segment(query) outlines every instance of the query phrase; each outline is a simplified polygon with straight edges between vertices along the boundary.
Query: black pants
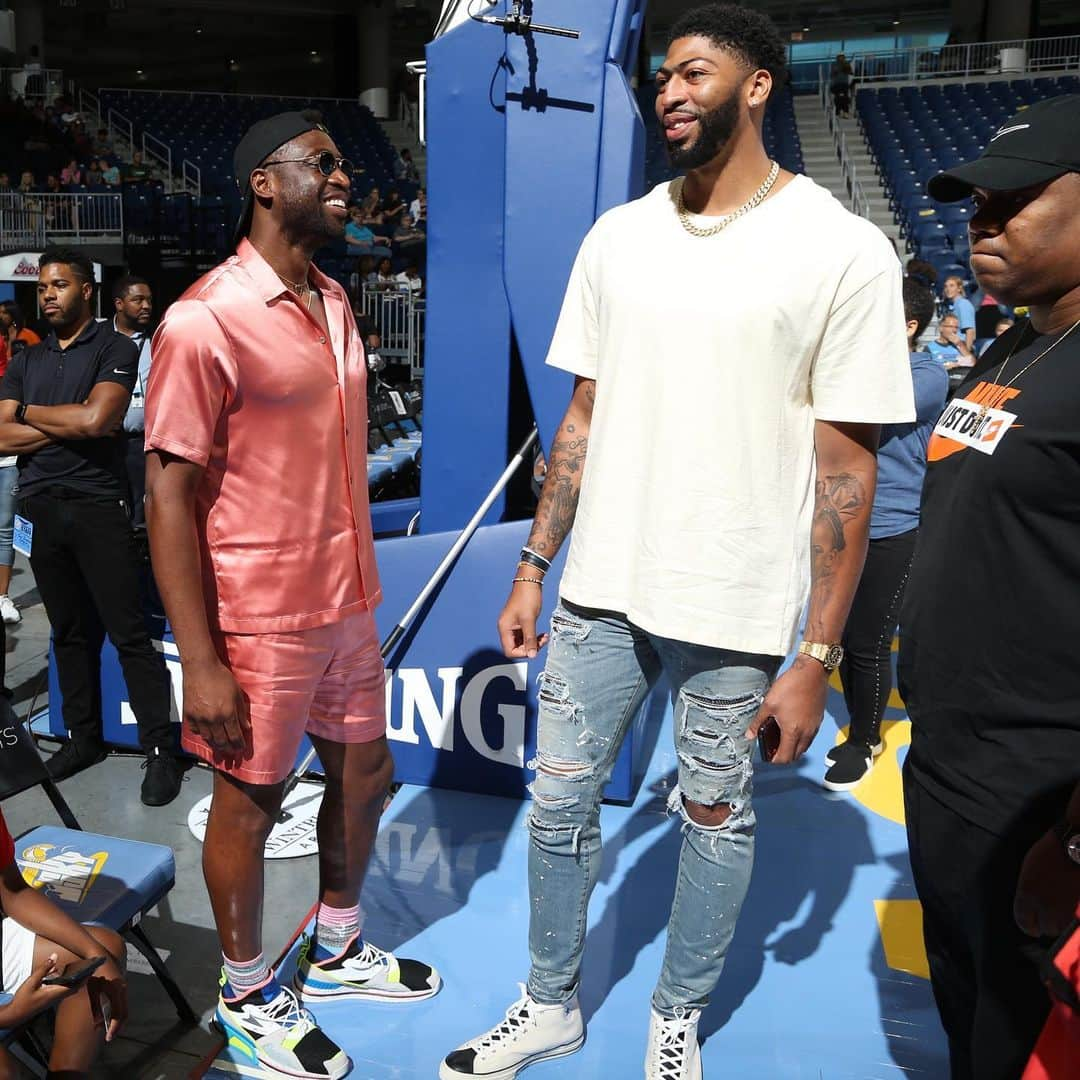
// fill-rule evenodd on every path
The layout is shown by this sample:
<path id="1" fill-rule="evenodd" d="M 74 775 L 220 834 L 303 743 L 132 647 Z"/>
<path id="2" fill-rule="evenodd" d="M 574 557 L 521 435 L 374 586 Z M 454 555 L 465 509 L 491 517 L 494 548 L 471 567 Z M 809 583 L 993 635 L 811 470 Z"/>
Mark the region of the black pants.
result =
<path id="1" fill-rule="evenodd" d="M 1035 822 L 1002 836 L 986 831 L 956 814 L 923 788 L 904 768 L 905 813 L 913 878 L 923 909 L 924 937 L 935 999 L 949 1043 L 952 1080 L 1019 1080 L 1049 1012 L 1049 997 L 1039 978 L 1038 963 L 1049 945 L 1026 937 L 1017 927 L 1011 912 L 1020 866 L 1031 845 L 1045 829 L 1046 822 Z"/>
<path id="2" fill-rule="evenodd" d="M 129 501 L 131 512 L 131 524 L 137 530 L 146 530 L 146 525 L 144 501 L 145 491 L 146 457 L 144 449 L 144 432 L 125 432 L 125 463 L 129 492 Z"/>
<path id="3" fill-rule="evenodd" d="M 20 513 L 34 524 L 30 562 L 51 625 L 64 722 L 75 745 L 93 748 L 102 743 L 102 701 L 99 658 L 106 631 L 117 652 L 138 728 L 140 746 L 147 752 L 156 747 L 173 750 L 174 738 L 170 716 L 171 699 L 170 682 L 163 658 L 153 647 L 142 610 L 136 547 L 125 504 L 118 498 L 88 498 L 52 489 L 53 494 L 34 494 L 20 501 Z"/>
<path id="4" fill-rule="evenodd" d="M 873 744 L 877 742 L 881 723 L 892 687 L 891 651 L 918 531 L 914 529 L 905 533 L 870 541 L 863 573 L 857 589 L 842 640 L 845 652 L 840 671 L 845 700 L 851 723 L 851 736 Z"/>

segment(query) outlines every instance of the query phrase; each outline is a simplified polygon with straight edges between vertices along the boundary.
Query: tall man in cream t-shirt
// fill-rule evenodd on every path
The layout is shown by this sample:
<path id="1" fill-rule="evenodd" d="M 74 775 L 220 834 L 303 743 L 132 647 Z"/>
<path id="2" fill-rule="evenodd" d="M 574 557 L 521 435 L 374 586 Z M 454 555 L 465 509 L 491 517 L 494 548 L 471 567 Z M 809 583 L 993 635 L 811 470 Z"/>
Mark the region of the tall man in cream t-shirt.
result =
<path id="1" fill-rule="evenodd" d="M 904 329 L 900 266 L 886 237 L 806 178 L 776 169 L 761 144 L 764 105 L 784 64 L 785 47 L 767 17 L 746 8 L 710 4 L 679 19 L 658 77 L 657 111 L 674 164 L 688 175 L 604 215 L 583 240 L 547 362 L 576 374 L 574 396 L 551 448 L 543 497 L 498 628 L 508 657 L 532 657 L 547 640 L 536 633 L 545 570 L 573 525 L 573 538 L 551 627 L 551 647 L 541 684 L 537 774 L 530 818 L 531 969 L 526 992 L 494 1028 L 448 1055 L 439 1076 L 511 1080 L 525 1065 L 578 1050 L 585 1038 L 577 993 L 588 900 L 600 866 L 599 800 L 629 724 L 651 684 L 666 673 L 672 688 L 679 782 L 670 804 L 686 821 L 663 967 L 654 993 L 645 1064 L 647 1080 L 697 1080 L 701 1075 L 696 1023 L 722 970 L 753 862 L 752 749 L 760 729 L 776 744 L 775 762 L 792 762 L 805 752 L 822 722 L 828 674 L 839 661 L 839 640 L 865 556 L 879 425 L 915 419 Z M 804 653 L 777 679 L 782 658 L 792 649 L 805 608 Z"/>

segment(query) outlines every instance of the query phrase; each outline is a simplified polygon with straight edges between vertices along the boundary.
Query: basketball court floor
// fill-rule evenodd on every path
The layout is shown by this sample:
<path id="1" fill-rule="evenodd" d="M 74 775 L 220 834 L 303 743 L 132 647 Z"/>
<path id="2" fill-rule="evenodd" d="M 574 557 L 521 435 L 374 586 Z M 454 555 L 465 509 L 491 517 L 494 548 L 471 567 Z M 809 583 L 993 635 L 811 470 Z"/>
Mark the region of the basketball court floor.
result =
<path id="1" fill-rule="evenodd" d="M 887 717 L 885 754 L 853 795 L 829 795 L 820 786 L 824 754 L 846 721 L 842 697 L 833 688 L 822 733 L 799 767 L 757 767 L 757 863 L 724 975 L 700 1026 L 705 1077 L 745 1080 L 883 1080 L 896 1077 L 945 1078 L 946 1047 L 931 1000 L 903 829 L 899 770 L 911 732 L 895 693 Z M 393 799 L 382 824 L 365 891 L 366 933 L 375 943 L 435 964 L 446 982 L 440 995 L 416 1005 L 334 1004 L 319 1008 L 320 1021 L 351 1055 L 355 1080 L 434 1080 L 442 1055 L 500 1019 L 527 973 L 526 802 L 407 786 Z M 120 755 L 62 785 L 85 828 L 170 844 L 176 853 L 177 885 L 145 924 L 204 1023 L 194 1030 L 181 1027 L 157 982 L 137 960 L 130 974 L 132 1015 L 123 1037 L 107 1048 L 94 1078 L 173 1080 L 261 1075 L 209 1032 L 220 961 L 199 867 L 200 847 L 187 828 L 188 811 L 210 788 L 209 772 L 193 768 L 177 803 L 154 811 L 138 803 L 139 758 Z M 528 1070 L 529 1080 L 633 1080 L 641 1075 L 651 989 L 660 966 L 679 843 L 679 824 L 664 808 L 676 769 L 669 715 L 658 729 L 647 775 L 632 806 L 605 805 L 602 814 L 605 848 L 601 879 L 592 901 L 581 992 L 589 1036 L 580 1054 Z M 277 955 L 306 924 L 316 893 L 316 861 L 310 856 L 268 863 L 264 943 L 267 955 Z M 17 568 L 14 592 L 25 620 L 9 634 L 9 679 L 21 716 L 29 710 L 47 644 L 47 626 L 28 571 Z M 6 803 L 3 810 L 15 832 L 55 818 L 44 796 L 32 791 Z M 284 961 L 282 976 L 291 976 L 295 945 Z"/>

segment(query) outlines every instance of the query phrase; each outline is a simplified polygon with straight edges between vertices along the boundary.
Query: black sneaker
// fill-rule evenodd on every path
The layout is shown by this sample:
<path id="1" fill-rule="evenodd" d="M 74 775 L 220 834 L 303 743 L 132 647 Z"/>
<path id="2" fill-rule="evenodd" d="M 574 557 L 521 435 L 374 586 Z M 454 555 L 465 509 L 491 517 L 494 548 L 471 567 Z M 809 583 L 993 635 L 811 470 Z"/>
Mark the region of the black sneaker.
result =
<path id="1" fill-rule="evenodd" d="M 142 767 L 147 771 L 141 786 L 141 801 L 147 806 L 164 806 L 173 801 L 180 792 L 183 775 L 181 764 L 171 752 L 155 747 L 147 756 Z"/>
<path id="2" fill-rule="evenodd" d="M 95 765 L 105 760 L 107 752 L 102 745 L 78 745 L 70 739 L 61 749 L 50 757 L 45 764 L 49 777 L 55 782 L 61 781 Z"/>
<path id="3" fill-rule="evenodd" d="M 831 765 L 837 760 L 837 756 L 841 749 L 847 742 L 836 745 L 826 752 L 825 756 L 825 760 Z M 871 747 L 872 756 L 876 759 L 884 750 L 884 742 L 879 734 L 877 740 Z"/>
<path id="4" fill-rule="evenodd" d="M 836 749 L 833 756 L 833 764 L 826 771 L 823 782 L 826 789 L 837 792 L 847 791 L 855 787 L 863 778 L 870 769 L 874 760 L 871 747 L 864 742 L 848 740 Z"/>

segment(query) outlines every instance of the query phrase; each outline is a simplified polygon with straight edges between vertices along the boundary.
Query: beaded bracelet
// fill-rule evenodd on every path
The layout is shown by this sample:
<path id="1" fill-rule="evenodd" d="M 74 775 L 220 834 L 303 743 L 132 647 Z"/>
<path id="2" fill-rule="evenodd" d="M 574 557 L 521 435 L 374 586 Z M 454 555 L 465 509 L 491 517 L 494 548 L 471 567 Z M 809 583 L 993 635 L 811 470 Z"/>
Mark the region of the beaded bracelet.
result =
<path id="1" fill-rule="evenodd" d="M 535 584 L 542 587 L 543 581 L 535 578 L 525 577 L 516 577 L 512 579 L 514 583 L 522 582 Z"/>

